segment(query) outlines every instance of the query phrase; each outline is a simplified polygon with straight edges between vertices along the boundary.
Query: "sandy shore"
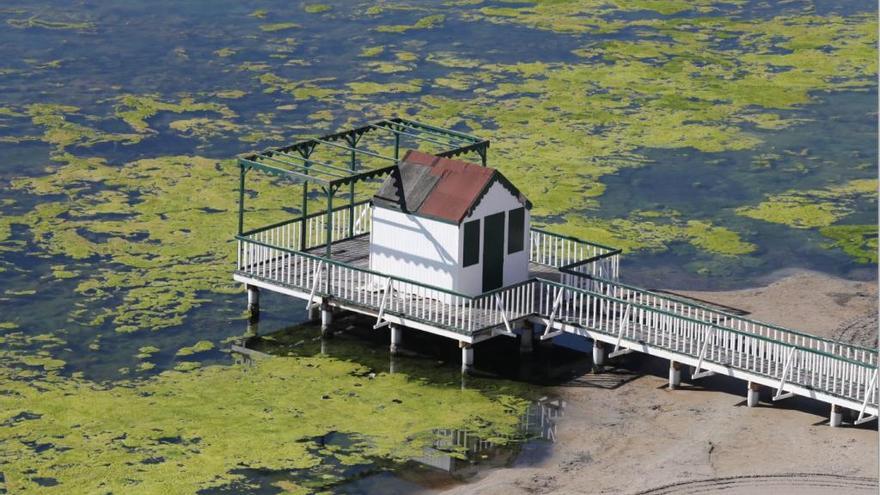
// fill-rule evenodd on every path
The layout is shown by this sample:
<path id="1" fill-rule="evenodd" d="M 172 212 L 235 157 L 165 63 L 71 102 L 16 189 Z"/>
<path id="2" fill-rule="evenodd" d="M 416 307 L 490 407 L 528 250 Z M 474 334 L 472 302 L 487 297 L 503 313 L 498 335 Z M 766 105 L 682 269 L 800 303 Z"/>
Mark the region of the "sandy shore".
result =
<path id="1" fill-rule="evenodd" d="M 724 377 L 708 377 L 692 384 L 686 378 L 679 390 L 667 391 L 667 362 L 649 357 L 629 355 L 624 369 L 606 369 L 604 376 L 588 375 L 556 388 L 555 392 L 566 401 L 565 417 L 557 427 L 557 441 L 550 456 L 534 465 L 485 471 L 470 483 L 448 490 L 455 494 L 682 493 L 714 493 L 722 489 L 729 494 L 764 493 L 878 493 L 878 434 L 876 421 L 859 427 L 830 428 L 827 424 L 827 405 L 797 397 L 773 403 L 770 390 L 762 390 L 761 406 L 749 409 L 744 403 L 745 383 Z M 825 336 L 841 335 L 842 328 L 854 321 L 875 322 L 871 331 L 850 332 L 857 341 L 876 339 L 877 282 L 853 282 L 806 271 L 785 276 L 765 287 L 727 292 L 692 292 L 690 296 L 750 312 L 749 317 Z M 609 379 L 609 375 L 620 377 L 619 384 Z"/>

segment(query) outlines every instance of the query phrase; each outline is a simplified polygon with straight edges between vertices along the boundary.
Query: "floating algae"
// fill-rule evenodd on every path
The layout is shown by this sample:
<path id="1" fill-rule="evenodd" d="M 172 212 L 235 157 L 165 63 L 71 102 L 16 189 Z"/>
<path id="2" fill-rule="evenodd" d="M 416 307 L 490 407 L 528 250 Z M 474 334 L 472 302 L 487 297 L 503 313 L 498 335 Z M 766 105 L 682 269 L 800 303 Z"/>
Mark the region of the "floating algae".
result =
<path id="1" fill-rule="evenodd" d="M 755 219 L 782 224 L 795 228 L 805 228 L 826 227 L 854 212 L 854 202 L 861 197 L 872 198 L 875 202 L 877 197 L 878 181 L 870 179 L 859 179 L 837 186 L 830 186 L 824 189 L 803 191 L 790 191 L 769 197 L 758 205 L 742 207 L 736 210 L 738 214 Z"/>
<path id="2" fill-rule="evenodd" d="M 15 493 L 26 491 L 70 494 L 104 492 L 189 494 L 211 487 L 220 488 L 247 481 L 239 468 L 298 471 L 297 482 L 311 492 L 323 490 L 339 480 L 329 467 L 340 462 L 343 466 L 366 464 L 375 459 L 396 462 L 419 456 L 435 441 L 431 432 L 436 428 L 464 429 L 501 444 L 517 430 L 518 416 L 528 404 L 515 396 L 433 384 L 401 374 L 373 373 L 357 363 L 326 357 L 269 358 L 248 366 L 202 366 L 190 361 L 178 365 L 187 372 L 167 371 L 149 379 L 102 384 L 55 374 L 18 368 L 33 360 L 45 365 L 43 359 L 4 349 L 0 361 L 0 425 L 0 442 L 8 444 L 50 443 L 45 449 L 18 448 L 14 456 L 0 455 L 7 489 Z M 357 440 L 345 451 L 322 448 L 322 438 L 334 432 Z M 40 486 L 39 478 L 55 478 L 55 486 Z"/>
<path id="3" fill-rule="evenodd" d="M 849 255 L 859 263 L 871 263 L 876 264 L 878 260 L 878 225 L 833 225 L 822 227 L 819 231 L 822 235 L 830 239 L 828 246 L 832 248 L 839 248 Z"/>

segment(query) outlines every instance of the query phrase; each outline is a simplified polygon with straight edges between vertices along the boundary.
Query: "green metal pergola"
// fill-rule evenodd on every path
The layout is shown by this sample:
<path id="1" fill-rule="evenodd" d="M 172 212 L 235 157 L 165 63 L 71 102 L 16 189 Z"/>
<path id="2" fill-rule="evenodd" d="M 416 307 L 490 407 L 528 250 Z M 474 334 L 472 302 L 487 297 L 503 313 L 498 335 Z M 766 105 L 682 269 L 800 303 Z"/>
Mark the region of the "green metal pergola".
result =
<path id="1" fill-rule="evenodd" d="M 247 172 L 252 169 L 302 182 L 303 190 L 301 214 L 304 219 L 308 214 L 308 188 L 310 182 L 318 185 L 327 198 L 326 243 L 326 258 L 331 256 L 333 196 L 341 188 L 348 185 L 350 198 L 349 233 L 354 234 L 355 183 L 391 174 L 400 160 L 401 140 L 410 140 L 416 143 L 428 143 L 440 147 L 441 151 L 434 154 L 443 157 L 454 157 L 472 152 L 480 156 L 482 165 L 486 166 L 489 141 L 472 135 L 401 118 L 382 120 L 355 128 L 306 140 L 287 146 L 241 156 L 237 159 L 240 171 L 238 231 L 240 236 L 244 230 L 244 212 L 245 180 Z M 386 156 L 362 146 L 361 139 L 368 134 L 394 138 L 394 156 Z M 347 153 L 349 157 L 344 163 L 321 161 L 311 158 L 318 148 Z M 377 168 L 364 168 L 359 160 L 363 156 L 389 163 Z M 302 222 L 301 242 L 305 242 L 305 232 L 306 222 Z"/>

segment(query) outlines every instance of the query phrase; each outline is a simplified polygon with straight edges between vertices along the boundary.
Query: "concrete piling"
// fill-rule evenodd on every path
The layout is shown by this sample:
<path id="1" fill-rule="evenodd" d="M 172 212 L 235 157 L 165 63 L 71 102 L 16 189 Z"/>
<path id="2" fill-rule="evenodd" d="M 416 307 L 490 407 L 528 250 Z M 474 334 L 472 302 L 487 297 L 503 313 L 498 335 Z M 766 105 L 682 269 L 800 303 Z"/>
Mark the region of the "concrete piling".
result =
<path id="1" fill-rule="evenodd" d="M 843 415 L 843 409 L 840 405 L 832 404 L 831 409 L 829 423 L 830 427 L 838 427 L 842 425 Z"/>
<path id="2" fill-rule="evenodd" d="M 321 334 L 322 338 L 328 338 L 333 336 L 332 329 L 331 330 L 332 318 L 333 316 L 331 307 L 325 303 L 321 303 Z"/>
<path id="3" fill-rule="evenodd" d="M 605 364 L 605 348 L 604 343 L 596 340 L 594 340 L 592 354 L 593 352 L 593 361 L 595 366 L 601 366 Z"/>
<path id="4" fill-rule="evenodd" d="M 669 389 L 672 390 L 676 389 L 676 387 L 680 386 L 681 380 L 681 364 L 675 361 L 670 360 L 669 375 Z"/>
<path id="5" fill-rule="evenodd" d="M 390 353 L 395 356 L 398 352 L 402 341 L 402 328 L 397 325 L 390 325 Z"/>
<path id="6" fill-rule="evenodd" d="M 473 347 L 470 343 L 460 342 L 460 345 L 462 353 L 462 372 L 464 373 L 472 370 L 474 362 L 474 352 Z"/>
<path id="7" fill-rule="evenodd" d="M 248 304 L 248 311 L 250 315 L 250 319 L 255 322 L 259 317 L 260 308 L 259 305 L 259 288 L 255 286 L 250 285 L 246 285 Z"/>
<path id="8" fill-rule="evenodd" d="M 756 407 L 759 402 L 759 397 L 760 385 L 757 383 L 749 381 L 748 383 L 747 394 L 747 407 Z"/>

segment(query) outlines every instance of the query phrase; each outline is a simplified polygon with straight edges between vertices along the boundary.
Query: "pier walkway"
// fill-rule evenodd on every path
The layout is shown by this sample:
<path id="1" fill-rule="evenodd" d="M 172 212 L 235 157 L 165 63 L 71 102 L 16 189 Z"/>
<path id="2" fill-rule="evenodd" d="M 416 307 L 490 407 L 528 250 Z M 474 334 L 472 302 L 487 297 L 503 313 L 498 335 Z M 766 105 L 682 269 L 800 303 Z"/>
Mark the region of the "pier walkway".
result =
<path id="1" fill-rule="evenodd" d="M 748 382 L 748 404 L 756 405 L 758 386 L 772 387 L 774 401 L 797 395 L 832 404 L 831 425 L 840 425 L 842 407 L 859 412 L 856 424 L 876 419 L 878 412 L 878 381 L 877 350 L 832 341 L 756 321 L 689 300 L 629 286 L 618 281 L 620 251 L 532 228 L 530 235 L 530 280 L 473 297 L 369 270 L 370 204 L 362 202 L 291 220 L 241 233 L 237 238 L 238 261 L 234 279 L 248 285 L 252 307 L 256 308 L 260 288 L 306 300 L 308 309 L 321 309 L 324 323 L 329 324 L 333 311 L 346 310 L 376 317 L 376 327 L 391 326 L 393 348 L 398 345 L 404 328 L 428 332 L 459 341 L 465 367 L 473 365 L 473 344 L 500 336 L 547 340 L 566 332 L 593 340 L 596 363 L 627 353 L 639 352 L 670 360 L 670 387 L 679 384 L 682 365 L 692 367 L 691 380 L 714 374 L 725 375 Z"/>

